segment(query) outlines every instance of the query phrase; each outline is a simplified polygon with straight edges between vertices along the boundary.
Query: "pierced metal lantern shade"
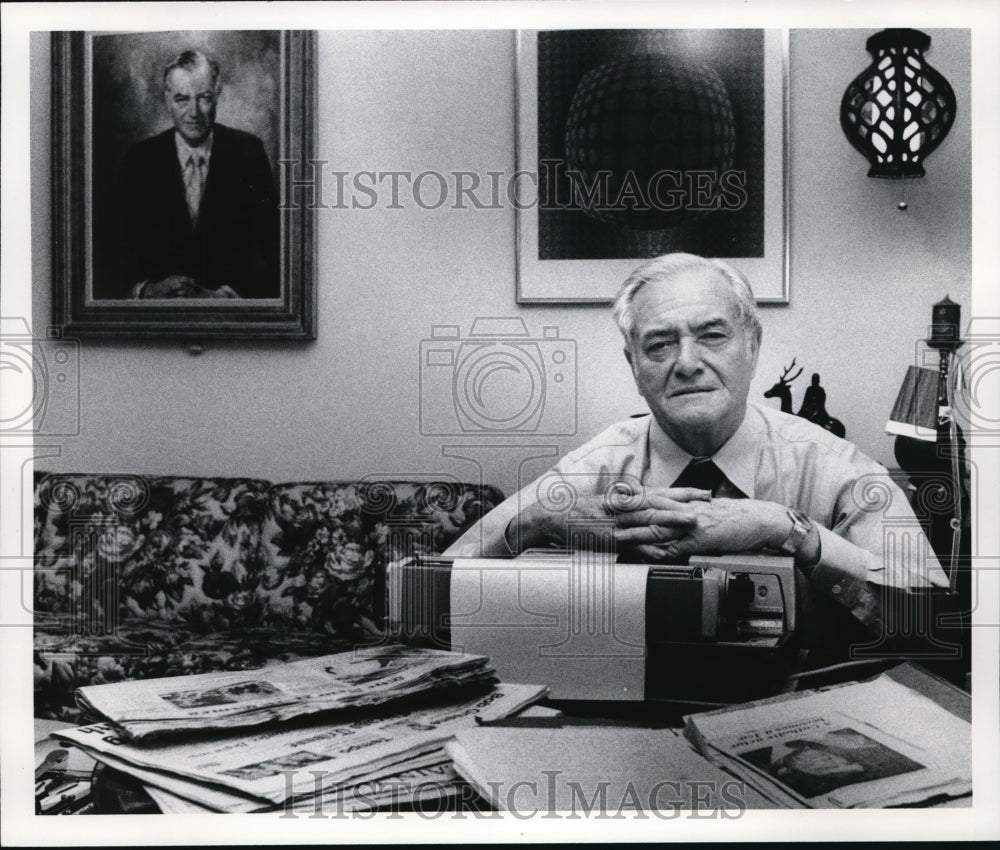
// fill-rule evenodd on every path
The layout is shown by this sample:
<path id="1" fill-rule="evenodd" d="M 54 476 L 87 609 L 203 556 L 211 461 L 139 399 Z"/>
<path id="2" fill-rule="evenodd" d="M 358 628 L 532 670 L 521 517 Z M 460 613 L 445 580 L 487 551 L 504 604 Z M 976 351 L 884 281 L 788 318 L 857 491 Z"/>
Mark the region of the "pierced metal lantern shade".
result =
<path id="1" fill-rule="evenodd" d="M 956 105 L 953 89 L 944 77 L 927 63 L 922 53 L 930 46 L 931 37 L 914 29 L 886 29 L 870 37 L 865 47 L 874 57 L 874 62 L 849 85 L 842 100 L 840 116 L 842 129 L 853 146 L 863 153 L 872 164 L 867 176 L 900 178 L 924 176 L 923 160 L 941 144 L 954 122 Z"/>

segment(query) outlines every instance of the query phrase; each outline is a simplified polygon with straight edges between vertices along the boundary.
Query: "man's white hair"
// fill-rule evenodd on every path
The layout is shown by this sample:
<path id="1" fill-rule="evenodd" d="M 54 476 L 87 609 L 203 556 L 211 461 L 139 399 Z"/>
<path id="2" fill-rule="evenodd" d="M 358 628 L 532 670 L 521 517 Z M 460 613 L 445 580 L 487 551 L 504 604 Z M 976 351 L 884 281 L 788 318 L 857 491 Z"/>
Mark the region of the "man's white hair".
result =
<path id="1" fill-rule="evenodd" d="M 219 86 L 220 70 L 218 63 L 212 56 L 200 50 L 190 49 L 184 51 L 176 56 L 165 67 L 163 73 L 163 81 L 165 87 L 169 76 L 173 70 L 178 69 L 189 71 L 203 65 L 208 67 L 212 75 L 212 84 L 213 90 L 217 90 Z"/>
<path id="2" fill-rule="evenodd" d="M 627 343 L 631 346 L 635 325 L 634 299 L 643 286 L 653 282 L 666 281 L 685 273 L 700 270 L 708 271 L 722 278 L 729 286 L 734 297 L 738 319 L 751 334 L 755 340 L 759 340 L 761 332 L 760 318 L 755 299 L 749 283 L 743 275 L 724 261 L 706 258 L 686 253 L 671 253 L 653 259 L 634 270 L 622 285 L 613 304 L 612 311 L 616 322 Z"/>

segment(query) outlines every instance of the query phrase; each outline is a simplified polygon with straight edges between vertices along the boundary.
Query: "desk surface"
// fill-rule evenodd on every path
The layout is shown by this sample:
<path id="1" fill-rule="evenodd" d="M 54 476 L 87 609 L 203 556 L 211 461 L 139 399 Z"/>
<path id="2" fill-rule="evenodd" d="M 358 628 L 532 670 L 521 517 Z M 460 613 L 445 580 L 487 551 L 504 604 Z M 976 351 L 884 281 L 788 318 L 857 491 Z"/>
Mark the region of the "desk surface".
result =
<path id="1" fill-rule="evenodd" d="M 695 709 L 675 704 L 548 701 L 547 705 L 561 710 L 564 716 L 557 718 L 542 716 L 546 712 L 539 712 L 533 717 L 507 719 L 499 724 L 512 726 L 521 725 L 539 726 L 552 725 L 606 725 L 610 727 L 677 728 L 683 726 L 683 716 Z M 158 813 L 159 809 L 138 780 L 122 772 L 98 765 L 92 789 L 95 814 L 139 814 Z M 902 664 L 886 672 L 896 681 L 921 693 L 962 719 L 971 722 L 971 697 L 955 686 L 912 665 Z M 51 732 L 71 725 L 42 719 L 35 719 L 36 765 L 40 764 L 46 753 L 58 746 L 47 736 Z M 453 801 L 463 811 L 483 811 L 486 804 L 472 792 Z M 972 795 L 960 798 L 943 800 L 929 806 L 935 808 L 972 807 Z M 417 811 L 416 807 L 409 805 L 396 805 L 391 811 Z M 439 811 L 441 801 L 436 800 L 427 802 L 428 810 Z M 90 767 L 94 761 L 75 751 Z M 809 682 L 807 690 L 815 687 L 815 682 Z"/>

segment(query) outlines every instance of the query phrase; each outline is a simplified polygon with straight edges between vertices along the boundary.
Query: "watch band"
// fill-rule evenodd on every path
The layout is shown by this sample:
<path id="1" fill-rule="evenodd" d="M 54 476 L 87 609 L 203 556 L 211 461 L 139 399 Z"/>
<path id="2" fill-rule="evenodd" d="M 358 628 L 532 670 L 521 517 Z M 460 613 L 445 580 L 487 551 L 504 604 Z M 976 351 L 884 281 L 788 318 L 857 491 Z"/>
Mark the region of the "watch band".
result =
<path id="1" fill-rule="evenodd" d="M 796 508 L 789 506 L 785 509 L 792 525 L 788 536 L 779 548 L 781 552 L 794 556 L 802 546 L 812 528 L 812 521 L 802 512 Z"/>

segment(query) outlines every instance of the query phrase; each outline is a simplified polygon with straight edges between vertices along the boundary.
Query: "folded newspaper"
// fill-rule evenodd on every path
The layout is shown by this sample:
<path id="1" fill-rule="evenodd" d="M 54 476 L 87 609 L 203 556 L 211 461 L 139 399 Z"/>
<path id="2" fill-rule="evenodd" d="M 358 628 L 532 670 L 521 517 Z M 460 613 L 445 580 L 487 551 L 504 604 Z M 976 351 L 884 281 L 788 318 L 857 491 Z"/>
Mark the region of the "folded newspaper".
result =
<path id="1" fill-rule="evenodd" d="M 399 645 L 383 645 L 265 667 L 259 670 L 202 674 L 132 681 L 84 687 L 77 690 L 76 701 L 87 716 L 107 721 L 119 736 L 135 741 L 177 732 L 212 731 L 242 728 L 333 710 L 367 707 L 461 686 L 485 685 L 497 681 L 488 657 Z"/>
<path id="2" fill-rule="evenodd" d="M 724 812 L 735 818 L 746 808 L 772 808 L 776 805 L 698 754 L 681 734 L 674 729 L 572 725 L 559 728 L 530 728 L 502 725 L 459 730 L 445 748 L 457 772 L 497 810 L 521 812 L 570 812 L 573 818 L 596 810 L 599 816 L 621 817 L 623 811 L 701 811 L 706 818 Z"/>
<path id="3" fill-rule="evenodd" d="M 424 766 L 422 758 L 417 766 L 411 766 L 411 761 L 406 762 L 407 769 L 384 776 L 374 776 L 362 782 L 333 789 L 311 797 L 298 797 L 279 806 L 270 805 L 262 807 L 235 797 L 229 801 L 229 812 L 254 812 L 281 811 L 286 814 L 309 816 L 341 817 L 357 812 L 367 812 L 381 809 L 398 810 L 401 806 L 418 805 L 460 796 L 469 800 L 475 793 L 459 777 L 450 761 L 440 761 L 441 756 L 432 754 L 428 763 Z M 205 799 L 193 800 L 148 783 L 144 788 L 164 814 L 195 814 L 216 813 L 221 810 L 205 804 Z"/>
<path id="4" fill-rule="evenodd" d="M 277 805 L 271 804 L 262 807 L 246 798 L 213 790 L 209 801 L 202 792 L 207 786 L 192 783 L 183 788 L 173 781 L 174 791 L 165 790 L 162 776 L 154 776 L 153 781 L 161 785 L 145 783 L 144 788 L 163 813 L 179 814 L 192 813 L 281 811 L 286 814 L 335 817 L 342 817 L 352 813 L 382 810 L 397 811 L 404 806 L 418 806 L 459 796 L 463 807 L 480 808 L 488 804 L 457 771 L 451 759 L 443 757 L 450 743 L 442 750 L 436 750 L 387 767 L 383 771 L 373 770 L 361 780 L 331 787 L 314 794 L 299 795 L 288 799 Z M 562 717 L 562 711 L 534 704 L 516 712 L 514 716 L 531 723 Z M 455 734 L 462 734 L 471 730 L 461 729 Z"/>
<path id="5" fill-rule="evenodd" d="M 53 734 L 80 748 L 99 761 L 133 775 L 145 783 L 218 812 L 254 811 L 326 796 L 332 799 L 359 784 L 448 760 L 442 748 L 458 729 L 473 727 L 479 717 L 486 722 L 504 718 L 543 698 L 547 687 L 505 683 L 473 698 L 455 698 L 448 702 L 391 711 L 387 706 L 370 716 L 338 723 L 317 721 L 306 726 L 240 731 L 182 742 L 165 741 L 129 742 L 118 736 L 110 724 L 98 723 Z"/>
<path id="6" fill-rule="evenodd" d="M 881 807 L 918 804 L 937 797 L 971 793 L 971 724 L 918 692 L 885 675 L 866 682 L 802 692 L 687 717 L 685 734 L 705 757 L 737 776 L 777 805 L 792 807 Z"/>

